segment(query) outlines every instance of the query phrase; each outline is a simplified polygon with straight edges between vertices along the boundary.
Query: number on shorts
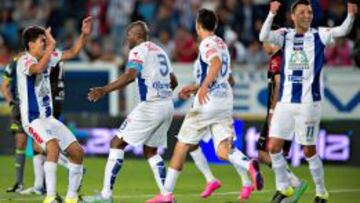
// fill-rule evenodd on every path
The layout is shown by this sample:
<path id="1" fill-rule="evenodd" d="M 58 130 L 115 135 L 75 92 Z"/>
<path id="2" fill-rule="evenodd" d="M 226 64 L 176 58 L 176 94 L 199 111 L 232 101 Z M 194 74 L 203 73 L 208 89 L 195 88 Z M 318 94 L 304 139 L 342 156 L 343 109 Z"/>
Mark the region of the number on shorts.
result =
<path id="1" fill-rule="evenodd" d="M 311 140 L 313 138 L 314 134 L 314 128 L 316 127 L 312 126 L 308 126 L 307 129 L 306 136 L 307 140 Z"/>
<path id="2" fill-rule="evenodd" d="M 222 61 L 221 76 L 223 77 L 225 76 L 228 70 L 228 58 L 225 54 L 223 55 L 222 56 Z"/>
<path id="3" fill-rule="evenodd" d="M 165 55 L 161 54 L 158 54 L 157 56 L 159 60 L 160 66 L 160 72 L 162 76 L 166 76 L 168 74 L 169 70 L 168 64 L 166 59 Z"/>

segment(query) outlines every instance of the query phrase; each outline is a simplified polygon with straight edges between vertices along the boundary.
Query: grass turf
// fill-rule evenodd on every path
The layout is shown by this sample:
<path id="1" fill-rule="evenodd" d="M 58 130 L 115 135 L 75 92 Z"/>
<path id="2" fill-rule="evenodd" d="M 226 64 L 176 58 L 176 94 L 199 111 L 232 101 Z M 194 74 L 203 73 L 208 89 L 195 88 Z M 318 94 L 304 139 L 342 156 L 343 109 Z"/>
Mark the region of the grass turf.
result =
<path id="1" fill-rule="evenodd" d="M 204 179 L 192 162 L 187 162 L 184 171 L 180 176 L 174 192 L 178 203 L 225 203 L 240 202 L 237 198 L 241 184 L 240 179 L 233 168 L 229 165 L 211 165 L 214 175 L 222 181 L 222 187 L 207 199 L 201 199 L 199 195 L 205 184 Z M 147 162 L 142 160 L 129 159 L 125 161 L 117 180 L 114 189 L 114 202 L 125 203 L 134 203 L 145 202 L 146 199 L 153 197 L 158 191 L 151 171 Z M 335 203 L 356 203 L 360 202 L 360 172 L 359 168 L 342 166 L 331 166 L 327 165 L 325 168 L 326 182 L 327 188 L 330 192 L 330 202 Z M 10 186 L 14 183 L 15 174 L 13 157 L 9 156 L 0 156 L 1 169 L 0 188 L 0 202 L 24 202 L 28 203 L 37 202 L 41 202 L 43 197 L 32 195 L 27 196 L 9 193 L 5 193 L 6 188 Z M 103 174 L 106 158 L 99 158 L 88 157 L 85 159 L 86 173 L 84 179 L 82 191 L 84 195 L 91 195 L 102 189 Z M 262 203 L 269 202 L 274 192 L 274 177 L 271 170 L 262 164 L 262 168 L 265 176 L 265 186 L 263 192 L 255 192 L 247 202 L 252 203 Z M 299 203 L 307 203 L 312 202 L 314 195 L 314 189 L 310 174 L 306 165 L 292 170 L 298 175 L 310 183 L 310 186 Z M 67 183 L 67 173 L 65 169 L 58 167 L 57 191 L 63 196 L 65 196 Z M 31 186 L 33 181 L 32 160 L 28 159 L 26 164 L 25 181 L 25 186 Z"/>

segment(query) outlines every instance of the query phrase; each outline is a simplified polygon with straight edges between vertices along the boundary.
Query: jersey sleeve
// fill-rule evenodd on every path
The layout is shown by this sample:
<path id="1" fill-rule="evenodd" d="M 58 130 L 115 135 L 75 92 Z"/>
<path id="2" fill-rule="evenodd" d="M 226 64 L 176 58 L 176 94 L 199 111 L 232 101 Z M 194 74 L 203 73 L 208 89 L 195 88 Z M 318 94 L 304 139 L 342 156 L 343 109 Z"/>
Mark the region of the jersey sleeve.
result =
<path id="1" fill-rule="evenodd" d="M 129 53 L 128 60 L 126 67 L 128 69 L 134 69 L 138 71 L 136 72 L 141 72 L 142 70 L 145 59 L 145 55 L 143 51 L 138 47 L 134 47 Z"/>
<path id="2" fill-rule="evenodd" d="M 32 64 L 37 64 L 38 62 L 35 58 L 27 56 L 26 56 L 23 58 L 19 59 L 19 67 L 21 71 L 22 72 L 27 75 L 29 76 L 31 75 L 30 70 L 30 66 L 34 65 Z"/>
<path id="3" fill-rule="evenodd" d="M 207 62 L 205 63 L 210 63 L 211 60 L 216 56 L 220 58 L 221 61 L 221 56 L 219 52 L 218 48 L 215 42 L 211 41 L 205 41 L 200 44 L 199 52 L 200 50 L 200 55 L 203 61 Z"/>
<path id="4" fill-rule="evenodd" d="M 12 62 L 8 64 L 7 64 L 4 70 L 3 79 L 6 80 L 10 81 L 12 78 L 11 78 L 13 70 L 14 71 L 11 64 L 12 64 Z"/>
<path id="5" fill-rule="evenodd" d="M 318 31 L 320 38 L 324 45 L 328 45 L 334 43 L 334 37 L 331 30 L 333 28 L 320 27 L 318 30 Z"/>
<path id="6" fill-rule="evenodd" d="M 61 60 L 63 52 L 57 49 L 55 50 L 54 50 L 51 56 L 50 61 L 49 63 L 50 67 L 55 67 Z"/>

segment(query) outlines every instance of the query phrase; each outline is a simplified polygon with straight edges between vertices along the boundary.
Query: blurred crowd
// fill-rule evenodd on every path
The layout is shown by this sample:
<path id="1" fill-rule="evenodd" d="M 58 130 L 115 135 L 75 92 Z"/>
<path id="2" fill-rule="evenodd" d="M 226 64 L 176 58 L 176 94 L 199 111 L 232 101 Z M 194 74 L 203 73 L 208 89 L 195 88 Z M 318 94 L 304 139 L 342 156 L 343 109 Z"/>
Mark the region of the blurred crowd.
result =
<path id="1" fill-rule="evenodd" d="M 233 63 L 235 67 L 242 67 L 244 64 L 254 68 L 266 67 L 268 58 L 262 49 L 262 45 L 258 40 L 258 35 L 264 20 L 268 14 L 269 0 L 50 0 L 1 0 L 0 9 L 0 67 L 7 63 L 14 54 L 22 50 L 21 33 L 24 28 L 31 25 L 38 25 L 52 28 L 52 34 L 57 38 L 57 46 L 62 49 L 70 48 L 79 33 L 82 18 L 89 15 L 93 16 L 93 24 L 92 37 L 85 49 L 76 60 L 89 61 L 112 61 L 121 65 L 125 61 L 128 50 L 125 42 L 127 25 L 133 20 L 143 20 L 148 23 L 150 27 L 152 40 L 163 47 L 174 62 L 189 63 L 194 61 L 198 54 L 197 41 L 194 20 L 198 9 L 203 7 L 216 10 L 219 20 L 218 27 L 216 33 L 224 38 L 230 49 Z M 327 48 L 325 57 L 327 65 L 331 67 L 343 67 L 360 66 L 360 31 L 359 20 L 357 20 L 349 37 L 336 40 L 333 46 Z M 311 0 L 314 12 L 314 26 L 335 26 L 341 24 L 346 16 L 347 10 L 345 0 Z M 291 0 L 283 1 L 282 10 L 275 19 L 276 25 L 288 27 L 292 25 L 290 10 Z"/>

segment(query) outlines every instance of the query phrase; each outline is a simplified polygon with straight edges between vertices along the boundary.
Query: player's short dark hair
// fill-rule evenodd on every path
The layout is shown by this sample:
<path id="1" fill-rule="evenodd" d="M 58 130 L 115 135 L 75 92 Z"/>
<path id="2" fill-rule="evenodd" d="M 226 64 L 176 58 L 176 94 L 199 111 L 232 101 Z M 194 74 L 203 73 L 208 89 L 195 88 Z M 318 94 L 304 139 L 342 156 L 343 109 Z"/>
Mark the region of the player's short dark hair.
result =
<path id="1" fill-rule="evenodd" d="M 218 20 L 216 15 L 214 11 L 207 9 L 203 8 L 198 11 L 197 18 L 197 22 L 206 30 L 211 31 L 215 31 L 215 30 L 217 26 L 217 22 Z"/>
<path id="2" fill-rule="evenodd" d="M 131 30 L 131 29 L 136 27 L 137 29 L 138 27 L 138 33 L 142 39 L 147 40 L 150 32 L 148 27 L 146 23 L 143 21 L 137 20 L 139 21 L 137 21 L 130 23 L 128 27 L 127 26 L 127 31 Z"/>
<path id="3" fill-rule="evenodd" d="M 294 13 L 298 5 L 307 5 L 307 6 L 312 4 L 307 0 L 296 0 L 291 6 L 291 13 Z"/>
<path id="4" fill-rule="evenodd" d="M 38 26 L 33 26 L 26 28 L 23 32 L 22 37 L 23 43 L 27 51 L 28 49 L 29 51 L 29 47 L 28 43 L 36 41 L 37 38 L 41 35 L 45 35 L 45 30 L 42 28 Z"/>

